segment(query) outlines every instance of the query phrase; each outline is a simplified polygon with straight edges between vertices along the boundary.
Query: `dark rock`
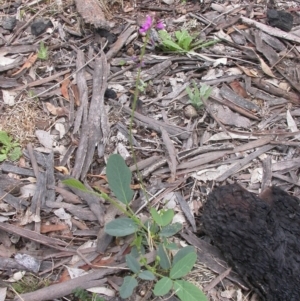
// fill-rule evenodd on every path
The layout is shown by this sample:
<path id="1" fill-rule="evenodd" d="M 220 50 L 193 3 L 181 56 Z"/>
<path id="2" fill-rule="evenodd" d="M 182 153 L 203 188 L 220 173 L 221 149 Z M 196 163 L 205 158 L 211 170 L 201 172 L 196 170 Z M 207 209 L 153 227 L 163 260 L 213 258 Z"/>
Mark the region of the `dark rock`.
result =
<path id="1" fill-rule="evenodd" d="M 50 21 L 38 20 L 36 21 L 34 21 L 31 25 L 31 33 L 36 36 L 37 36 L 43 33 L 50 27 L 52 27 L 52 22 L 49 20 Z"/>
<path id="2" fill-rule="evenodd" d="M 216 188 L 209 196 L 204 208 L 202 218 L 204 230 L 213 240 L 214 244 L 222 251 L 226 259 L 245 280 L 251 286 L 267 301 L 295 301 L 300 300 L 300 214 L 299 199 L 290 196 L 282 190 L 276 187 L 269 188 L 259 197 L 236 184 Z"/>
<path id="3" fill-rule="evenodd" d="M 293 17 L 290 13 L 282 11 L 278 11 L 274 9 L 270 9 L 268 10 L 267 11 L 267 16 L 268 22 L 271 26 L 276 27 L 284 31 L 288 32 L 292 29 L 293 25 Z"/>
<path id="4" fill-rule="evenodd" d="M 17 21 L 18 20 L 14 17 L 8 17 L 4 19 L 2 23 L 2 27 L 6 30 L 12 31 L 16 25 Z"/>

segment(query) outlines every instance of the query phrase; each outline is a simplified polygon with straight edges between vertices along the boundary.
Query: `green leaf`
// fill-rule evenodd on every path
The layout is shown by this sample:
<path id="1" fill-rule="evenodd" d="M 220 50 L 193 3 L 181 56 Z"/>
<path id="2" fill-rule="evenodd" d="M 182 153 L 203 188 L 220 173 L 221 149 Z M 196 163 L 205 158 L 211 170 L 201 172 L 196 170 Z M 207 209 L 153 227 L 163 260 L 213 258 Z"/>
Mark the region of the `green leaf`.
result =
<path id="1" fill-rule="evenodd" d="M 79 181 L 73 178 L 68 178 L 70 179 L 66 179 L 62 181 L 63 184 L 72 188 L 75 188 L 85 192 L 91 192 L 90 190 L 86 188 L 84 184 L 83 184 Z"/>
<path id="2" fill-rule="evenodd" d="M 193 284 L 189 282 L 182 280 L 176 280 L 178 281 L 174 281 L 174 290 L 176 295 L 183 301 L 208 301 L 207 297 L 204 294 L 200 289 Z"/>
<path id="3" fill-rule="evenodd" d="M 0 143 L 6 146 L 9 146 L 11 144 L 11 140 L 12 140 L 5 131 L 0 131 Z"/>
<path id="4" fill-rule="evenodd" d="M 125 259 L 128 267 L 129 267 L 131 271 L 135 273 L 139 273 L 141 268 L 140 264 L 139 263 L 132 255 L 129 254 L 125 256 Z"/>
<path id="5" fill-rule="evenodd" d="M 1 162 L 7 159 L 7 155 L 5 154 L 0 154 L 0 162 Z"/>
<path id="6" fill-rule="evenodd" d="M 166 225 L 168 226 L 162 228 L 161 232 L 159 234 L 160 237 L 169 237 L 174 235 L 182 229 L 182 224 L 180 223 L 172 223 L 174 224 Z"/>
<path id="7" fill-rule="evenodd" d="M 172 209 L 164 210 L 160 210 L 160 212 L 159 212 L 154 208 L 152 208 L 151 207 L 150 212 L 155 222 L 160 226 L 165 226 L 169 224 L 172 220 L 174 216 L 174 212 Z"/>
<path id="8" fill-rule="evenodd" d="M 142 271 L 142 272 L 138 274 L 138 276 L 140 279 L 147 280 L 151 281 L 155 279 L 155 275 L 150 271 Z"/>
<path id="9" fill-rule="evenodd" d="M 11 161 L 13 161 L 17 160 L 22 156 L 22 152 L 20 147 L 15 147 L 9 154 L 8 156 Z"/>
<path id="10" fill-rule="evenodd" d="M 193 267 L 196 262 L 197 258 L 197 254 L 195 252 L 193 253 L 189 253 L 182 258 L 172 266 L 170 273 L 170 278 L 173 279 L 177 279 L 182 277 L 186 275 L 191 271 Z"/>
<path id="11" fill-rule="evenodd" d="M 208 86 L 210 85 L 202 84 L 201 88 L 200 89 L 200 94 L 202 98 L 206 100 L 207 99 L 208 99 L 211 94 L 212 91 L 212 87 Z"/>
<path id="12" fill-rule="evenodd" d="M 155 284 L 153 292 L 154 292 L 155 296 L 163 296 L 167 294 L 171 289 L 173 285 L 173 281 L 169 278 L 167 277 L 163 277 Z"/>
<path id="13" fill-rule="evenodd" d="M 119 237 L 124 236 L 126 236 L 135 233 L 139 228 L 139 227 L 132 219 L 126 217 L 120 218 L 119 218 L 112 221 L 105 225 L 105 232 L 110 235 Z"/>
<path id="14" fill-rule="evenodd" d="M 178 251 L 174 257 L 172 262 L 172 266 L 187 255 L 187 254 L 191 253 L 195 253 L 195 248 L 192 246 L 187 246 L 183 248 L 182 248 Z"/>
<path id="15" fill-rule="evenodd" d="M 160 268 L 166 269 L 164 270 L 170 269 L 171 265 L 170 259 L 168 255 L 165 250 L 164 246 L 161 243 L 158 247 L 157 254 L 158 255 L 160 259 L 159 264 L 162 267 Z"/>
<path id="16" fill-rule="evenodd" d="M 48 57 L 48 48 L 46 47 L 45 46 L 43 41 L 41 41 L 38 53 L 38 58 L 42 60 L 46 60 Z"/>
<path id="17" fill-rule="evenodd" d="M 179 45 L 172 41 L 168 40 L 164 40 L 163 42 L 162 40 L 163 45 L 168 49 L 172 51 L 177 51 L 182 52 L 183 50 Z"/>
<path id="18" fill-rule="evenodd" d="M 119 292 L 121 297 L 124 299 L 125 299 L 131 296 L 136 286 L 137 288 L 138 283 L 136 279 L 134 277 L 130 276 L 126 276 L 122 285 Z"/>
<path id="19" fill-rule="evenodd" d="M 129 204 L 133 196 L 133 192 L 130 187 L 131 180 L 132 174 L 130 170 L 121 156 L 117 154 L 114 154 L 109 157 L 106 168 L 106 173 L 108 181 L 109 186 L 119 201 L 120 201 L 124 204 Z"/>

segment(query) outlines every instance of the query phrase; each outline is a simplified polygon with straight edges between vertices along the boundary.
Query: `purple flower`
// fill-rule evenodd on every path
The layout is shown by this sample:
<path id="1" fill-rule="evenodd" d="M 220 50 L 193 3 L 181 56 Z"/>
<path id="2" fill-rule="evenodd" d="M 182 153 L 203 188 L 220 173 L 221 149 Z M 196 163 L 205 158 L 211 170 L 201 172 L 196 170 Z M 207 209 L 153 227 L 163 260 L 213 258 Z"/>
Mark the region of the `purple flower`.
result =
<path id="1" fill-rule="evenodd" d="M 165 27 L 165 25 L 162 20 L 159 20 L 156 25 L 156 28 L 160 30 L 164 29 Z"/>
<path id="2" fill-rule="evenodd" d="M 146 17 L 146 21 L 145 22 L 142 26 L 139 31 L 140 33 L 144 33 L 148 31 L 151 28 L 152 24 L 152 20 L 151 16 L 147 15 Z"/>

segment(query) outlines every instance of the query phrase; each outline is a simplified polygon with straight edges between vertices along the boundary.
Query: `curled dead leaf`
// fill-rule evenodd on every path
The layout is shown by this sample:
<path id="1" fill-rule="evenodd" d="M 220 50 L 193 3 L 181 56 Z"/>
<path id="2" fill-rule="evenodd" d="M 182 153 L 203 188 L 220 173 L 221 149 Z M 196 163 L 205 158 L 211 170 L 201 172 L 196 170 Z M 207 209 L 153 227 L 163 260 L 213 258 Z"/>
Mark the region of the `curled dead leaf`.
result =
<path id="1" fill-rule="evenodd" d="M 65 175 L 69 175 L 69 171 L 66 167 L 62 166 L 55 166 L 55 169 L 64 174 Z"/>
<path id="2" fill-rule="evenodd" d="M 68 87 L 70 83 L 70 79 L 69 78 L 70 74 L 68 73 L 69 74 L 65 74 L 64 78 L 65 78 L 61 85 L 61 91 L 62 95 L 65 99 L 69 101 L 69 98 Z"/>
<path id="3" fill-rule="evenodd" d="M 47 101 L 46 106 L 48 110 L 52 115 L 61 116 L 65 116 L 69 114 L 69 110 L 68 112 L 67 108 L 63 107 L 64 108 L 59 107 L 55 107 L 55 106 L 48 102 Z"/>
<path id="4" fill-rule="evenodd" d="M 31 54 L 28 59 L 27 59 L 22 67 L 16 72 L 11 75 L 14 76 L 20 73 L 25 69 L 28 69 L 32 67 L 32 66 L 36 61 L 38 57 L 38 54 Z"/>

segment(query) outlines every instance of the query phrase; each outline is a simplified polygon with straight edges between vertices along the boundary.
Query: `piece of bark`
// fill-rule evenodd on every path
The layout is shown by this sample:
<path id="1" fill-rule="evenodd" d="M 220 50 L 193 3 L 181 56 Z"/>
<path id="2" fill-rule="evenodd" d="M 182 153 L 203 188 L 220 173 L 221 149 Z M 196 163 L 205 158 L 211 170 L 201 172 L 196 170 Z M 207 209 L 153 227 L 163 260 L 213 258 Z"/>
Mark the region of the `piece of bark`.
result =
<path id="1" fill-rule="evenodd" d="M 220 181 L 221 182 L 227 179 L 227 178 L 241 169 L 247 164 L 257 157 L 266 152 L 274 148 L 274 145 L 267 145 L 263 146 L 257 150 L 250 154 L 246 157 L 242 159 L 237 161 L 237 163 L 233 163 L 231 167 L 216 179 L 216 181 Z"/>
<path id="2" fill-rule="evenodd" d="M 259 111 L 259 107 L 253 103 L 245 99 L 237 94 L 226 85 L 224 83 L 222 87 L 220 90 L 221 95 L 226 99 L 234 103 L 238 106 L 245 109 L 253 112 L 257 112 Z"/>
<path id="3" fill-rule="evenodd" d="M 109 130 L 108 119 L 106 109 L 104 105 L 104 96 L 107 86 L 107 79 L 109 71 L 109 67 L 105 56 L 102 51 L 100 58 L 96 58 L 95 61 L 93 79 L 93 92 L 88 114 L 88 131 L 87 150 L 85 154 L 85 158 L 80 158 L 85 160 L 80 173 L 80 178 L 83 179 L 85 178 L 88 171 L 93 160 L 96 146 L 103 143 L 108 140 Z"/>
<path id="4" fill-rule="evenodd" d="M 75 216 L 81 220 L 86 221 L 96 221 L 97 219 L 96 215 L 94 213 L 87 209 L 85 209 L 78 205 L 74 205 L 62 202 L 56 202 L 46 201 L 46 206 L 48 206 L 50 208 L 63 208 L 65 209 Z"/>
<path id="5" fill-rule="evenodd" d="M 68 246 L 68 243 L 65 242 L 58 239 L 52 238 L 41 234 L 31 230 L 15 226 L 15 225 L 0 222 L 0 229 L 20 236 L 34 241 L 61 251 L 66 251 L 71 252 L 75 255 L 76 251 Z"/>
<path id="6" fill-rule="evenodd" d="M 240 20 L 244 23 L 248 25 L 252 25 L 261 30 L 267 33 L 272 36 L 275 36 L 280 38 L 285 39 L 292 42 L 299 43 L 300 43 L 300 38 L 297 36 L 293 34 L 289 33 L 286 32 L 276 28 L 272 28 L 272 27 L 256 21 L 245 17 L 241 17 Z"/>
<path id="7" fill-rule="evenodd" d="M 25 168 L 19 167 L 16 166 L 11 163 L 4 161 L 0 166 L 1 170 L 7 173 L 12 173 L 24 176 L 35 177 L 33 170 Z"/>
<path id="8" fill-rule="evenodd" d="M 171 173 L 171 180 L 172 182 L 175 180 L 176 176 L 176 170 L 177 164 L 176 151 L 175 147 L 168 134 L 166 130 L 162 127 L 160 129 L 163 141 L 167 151 L 167 160 Z"/>
<path id="9" fill-rule="evenodd" d="M 267 301 L 295 301 L 300 299 L 300 290 L 299 286 L 300 276 L 299 272 L 300 266 L 299 260 L 300 248 L 300 214 L 299 199 L 290 196 L 282 190 L 276 187 L 269 188 L 262 194 L 260 198 L 249 192 L 237 184 L 218 187 L 213 190 L 204 206 L 202 218 L 204 230 L 213 240 L 215 245 L 222 251 L 226 259 L 243 278 Z"/>
<path id="10" fill-rule="evenodd" d="M 263 191 L 269 187 L 270 185 L 271 187 L 272 173 L 272 161 L 271 156 L 267 156 L 267 158 L 263 160 L 262 164 L 263 170 L 262 182 L 261 186 L 261 190 Z"/>
<path id="11" fill-rule="evenodd" d="M 174 193 L 179 204 L 184 214 L 192 227 L 194 232 L 196 232 L 197 231 L 196 226 L 194 215 L 193 215 L 189 206 L 185 199 L 182 196 L 179 192 L 174 192 Z"/>
<path id="12" fill-rule="evenodd" d="M 117 40 L 106 54 L 106 57 L 108 61 L 114 57 L 121 49 L 128 40 L 128 39 L 133 32 L 137 30 L 137 27 L 135 26 L 130 26 L 123 32 L 119 35 L 118 40 Z M 79 1 L 81 0 L 77 0 Z"/>
<path id="13" fill-rule="evenodd" d="M 82 123 L 86 122 L 87 118 L 88 107 L 88 87 L 86 82 L 85 73 L 85 59 L 84 52 L 80 50 L 79 49 L 77 53 L 76 66 L 77 71 L 78 69 L 76 76 L 76 81 L 78 89 L 80 102 L 81 102 L 79 107 L 77 110 L 74 125 L 73 134 L 77 133 Z"/>
<path id="14" fill-rule="evenodd" d="M 176 136 L 181 139 L 186 139 L 190 136 L 190 132 L 189 132 L 184 128 L 173 125 L 170 125 L 160 121 L 154 119 L 139 113 L 135 112 L 134 113 L 134 119 L 144 126 L 145 126 L 154 130 L 160 133 L 160 127 L 163 127 L 168 133 L 168 134 Z M 127 114 L 131 115 L 131 109 L 127 107 L 123 106 L 122 105 L 122 110 L 126 112 Z M 121 106 L 121 104 L 115 101 L 111 100 L 108 101 L 117 106 Z"/>
<path id="15" fill-rule="evenodd" d="M 19 210 L 24 209 L 30 205 L 29 201 L 23 200 L 14 196 L 0 188 L 0 199 L 9 204 L 17 210 Z"/>
<path id="16" fill-rule="evenodd" d="M 96 0 L 87 0 L 83 1 L 79 0 L 75 0 L 75 2 L 77 10 L 80 14 L 86 23 L 92 24 L 93 25 L 97 28 L 103 28 L 109 30 L 111 26 L 107 20 L 106 20 L 102 7 L 100 6 L 100 2 Z"/>

